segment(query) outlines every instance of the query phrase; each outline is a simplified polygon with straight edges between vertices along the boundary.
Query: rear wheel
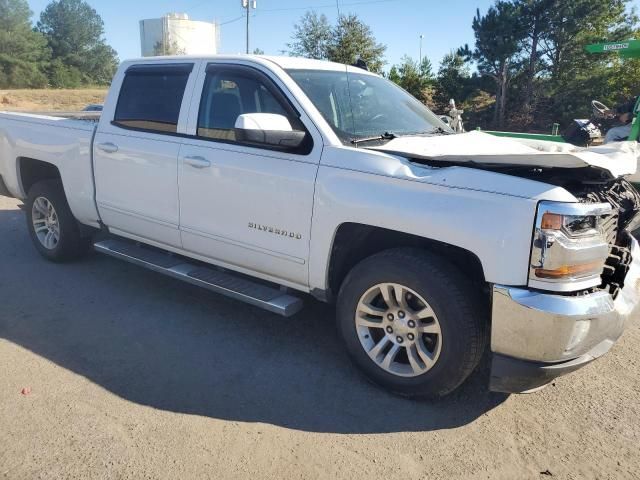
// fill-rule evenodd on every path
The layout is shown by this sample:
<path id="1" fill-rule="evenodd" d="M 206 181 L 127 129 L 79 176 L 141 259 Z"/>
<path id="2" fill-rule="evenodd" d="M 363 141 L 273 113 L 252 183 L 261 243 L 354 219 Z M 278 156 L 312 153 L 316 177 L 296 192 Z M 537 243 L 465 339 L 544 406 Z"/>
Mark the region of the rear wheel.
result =
<path id="1" fill-rule="evenodd" d="M 351 358 L 370 380 L 395 393 L 410 396 L 439 397 L 450 393 L 466 379 L 478 364 L 486 345 L 487 321 L 479 296 L 464 276 L 452 265 L 429 252 L 413 249 L 396 249 L 383 252 L 364 260 L 349 273 L 340 290 L 337 310 L 338 326 Z"/>
<path id="2" fill-rule="evenodd" d="M 87 253 L 90 244 L 89 239 L 82 237 L 79 226 L 71 212 L 62 187 L 62 183 L 58 180 L 44 180 L 33 185 L 29 191 L 26 202 L 27 226 L 34 245 L 41 255 L 47 259 L 56 262 L 70 261 L 81 257 Z"/>

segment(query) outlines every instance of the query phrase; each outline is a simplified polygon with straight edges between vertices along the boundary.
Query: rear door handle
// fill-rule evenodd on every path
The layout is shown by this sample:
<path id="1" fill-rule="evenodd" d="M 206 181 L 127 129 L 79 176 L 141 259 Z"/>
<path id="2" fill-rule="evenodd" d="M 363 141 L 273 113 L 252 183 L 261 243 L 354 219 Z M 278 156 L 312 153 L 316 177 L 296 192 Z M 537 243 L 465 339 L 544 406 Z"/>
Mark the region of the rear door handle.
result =
<path id="1" fill-rule="evenodd" d="M 211 162 L 205 158 L 201 156 L 184 156 L 184 162 L 192 167 L 200 169 L 207 168 L 211 166 Z"/>
<path id="2" fill-rule="evenodd" d="M 118 151 L 118 146 L 113 143 L 109 142 L 105 143 L 102 143 L 97 145 L 96 147 L 101 150 L 107 153 L 114 153 Z"/>

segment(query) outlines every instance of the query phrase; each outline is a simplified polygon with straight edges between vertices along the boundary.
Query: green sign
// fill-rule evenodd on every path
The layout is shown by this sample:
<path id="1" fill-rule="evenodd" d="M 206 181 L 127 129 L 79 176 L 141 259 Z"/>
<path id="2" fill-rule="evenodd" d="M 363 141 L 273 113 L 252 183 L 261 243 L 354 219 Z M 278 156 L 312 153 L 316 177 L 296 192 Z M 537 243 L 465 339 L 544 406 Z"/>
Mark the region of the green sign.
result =
<path id="1" fill-rule="evenodd" d="M 612 42 L 588 45 L 585 49 L 590 53 L 618 53 L 621 57 L 630 58 L 640 58 L 640 40 L 628 40 L 626 41 Z"/>

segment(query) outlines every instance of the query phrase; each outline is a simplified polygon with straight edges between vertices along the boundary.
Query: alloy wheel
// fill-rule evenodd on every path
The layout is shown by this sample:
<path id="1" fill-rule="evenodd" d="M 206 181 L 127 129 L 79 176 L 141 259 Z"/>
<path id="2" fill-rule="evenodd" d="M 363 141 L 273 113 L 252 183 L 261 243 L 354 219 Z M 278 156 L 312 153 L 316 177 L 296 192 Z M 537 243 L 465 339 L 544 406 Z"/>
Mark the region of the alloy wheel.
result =
<path id="1" fill-rule="evenodd" d="M 395 283 L 382 283 L 372 287 L 363 294 L 358 303 L 355 317 L 355 321 L 358 337 L 363 348 L 370 358 L 381 368 L 391 374 L 404 377 L 413 377 L 426 373 L 436 364 L 442 348 L 442 333 L 436 314 L 426 300 L 408 287 Z"/>
<path id="2" fill-rule="evenodd" d="M 47 198 L 40 196 L 35 199 L 32 208 L 32 221 L 35 233 L 42 246 L 49 250 L 55 249 L 60 239 L 60 226 L 57 213 L 52 203 Z"/>

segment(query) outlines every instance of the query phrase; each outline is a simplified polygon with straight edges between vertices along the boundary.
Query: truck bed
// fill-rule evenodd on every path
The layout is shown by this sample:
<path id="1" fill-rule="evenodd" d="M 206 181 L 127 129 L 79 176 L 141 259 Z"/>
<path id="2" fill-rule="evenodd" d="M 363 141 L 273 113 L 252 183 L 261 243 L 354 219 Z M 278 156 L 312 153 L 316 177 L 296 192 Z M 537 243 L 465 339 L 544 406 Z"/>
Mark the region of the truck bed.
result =
<path id="1" fill-rule="evenodd" d="M 23 111 L 17 112 L 0 112 L 3 113 L 25 115 L 37 118 L 41 117 L 52 118 L 61 118 L 81 120 L 92 122 L 98 122 L 102 113 L 98 111 Z"/>
<path id="2" fill-rule="evenodd" d="M 84 118 L 70 118 L 57 116 L 16 112 L 0 112 L 0 177 L 11 195 L 21 199 L 26 198 L 29 186 L 22 166 L 34 161 L 48 162 L 59 170 L 71 210 L 79 221 L 92 225 L 98 225 L 98 213 L 95 206 L 92 158 L 92 141 L 96 125 L 95 120 Z M 97 113 L 91 112 L 94 117 Z"/>

